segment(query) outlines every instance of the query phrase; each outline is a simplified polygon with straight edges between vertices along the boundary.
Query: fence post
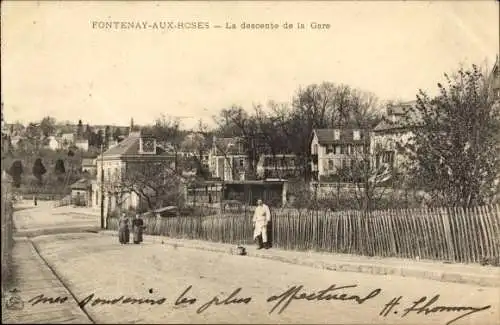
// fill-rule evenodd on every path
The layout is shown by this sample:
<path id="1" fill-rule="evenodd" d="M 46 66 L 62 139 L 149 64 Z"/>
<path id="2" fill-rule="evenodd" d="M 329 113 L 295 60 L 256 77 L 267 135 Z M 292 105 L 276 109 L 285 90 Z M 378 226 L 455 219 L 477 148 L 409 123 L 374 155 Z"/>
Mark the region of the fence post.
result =
<path id="1" fill-rule="evenodd" d="M 443 224 L 445 232 L 446 242 L 448 250 L 448 258 L 452 260 L 453 261 L 455 261 L 455 251 L 452 239 L 451 233 L 451 229 L 450 220 L 449 221 L 450 214 L 448 213 L 448 209 L 439 209 L 443 222 Z"/>

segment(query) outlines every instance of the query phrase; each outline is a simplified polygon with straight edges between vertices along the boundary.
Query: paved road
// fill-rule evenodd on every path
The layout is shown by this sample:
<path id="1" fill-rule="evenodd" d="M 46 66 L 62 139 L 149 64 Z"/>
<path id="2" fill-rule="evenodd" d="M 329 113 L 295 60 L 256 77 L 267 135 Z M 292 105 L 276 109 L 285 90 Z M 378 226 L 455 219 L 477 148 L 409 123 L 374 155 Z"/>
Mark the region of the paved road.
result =
<path id="1" fill-rule="evenodd" d="M 16 236 L 35 236 L 41 234 L 62 232 L 71 230 L 96 229 L 100 229 L 100 218 L 98 212 L 92 209 L 67 206 L 53 208 L 54 201 L 39 201 L 38 205 L 34 206 L 31 201 L 21 201 L 14 206 L 18 210 L 14 214 L 14 220 L 16 227 Z"/>
<path id="2" fill-rule="evenodd" d="M 414 302 L 425 296 L 428 300 L 439 294 L 438 300 L 427 306 L 427 312 L 438 306 L 460 307 L 491 307 L 460 319 L 450 324 L 498 324 L 500 299 L 499 288 L 483 288 L 474 286 L 408 278 L 382 276 L 322 270 L 251 257 L 215 253 L 147 242 L 142 245 L 118 245 L 117 238 L 98 234 L 63 234 L 38 237 L 33 239 L 41 254 L 55 270 L 80 302 L 91 294 L 95 295 L 84 307 L 95 323 L 170 323 L 174 322 L 219 323 L 267 323 L 422 324 L 445 324 L 468 311 L 453 311 L 436 308 L 430 313 L 412 311 L 403 318 L 404 309 L 413 306 Z M 280 304 L 274 312 L 269 312 L 280 300 L 266 302 L 269 297 L 283 293 L 293 286 L 304 286 L 296 294 L 317 292 L 334 285 L 339 286 L 354 286 L 323 294 L 349 300 L 293 300 L 281 314 L 277 312 L 285 303 Z M 217 296 L 221 301 L 238 288 L 242 288 L 233 298 L 240 299 L 240 303 L 212 305 L 203 311 L 203 306 Z M 192 286 L 186 297 L 197 299 L 191 304 L 175 305 L 175 301 L 188 286 Z M 399 297 L 400 304 L 392 307 L 385 317 L 378 315 L 392 299 Z M 127 297 L 135 298 L 156 299 L 157 305 L 132 303 Z M 93 303 L 99 297 L 108 300 L 126 296 L 114 304 Z M 363 298 L 373 295 L 360 304 L 349 297 L 356 295 Z M 246 304 L 244 298 L 252 298 Z M 425 302 L 417 306 L 422 308 Z M 162 304 L 161 298 L 167 299 Z M 32 297 L 22 297 L 26 300 Z"/>

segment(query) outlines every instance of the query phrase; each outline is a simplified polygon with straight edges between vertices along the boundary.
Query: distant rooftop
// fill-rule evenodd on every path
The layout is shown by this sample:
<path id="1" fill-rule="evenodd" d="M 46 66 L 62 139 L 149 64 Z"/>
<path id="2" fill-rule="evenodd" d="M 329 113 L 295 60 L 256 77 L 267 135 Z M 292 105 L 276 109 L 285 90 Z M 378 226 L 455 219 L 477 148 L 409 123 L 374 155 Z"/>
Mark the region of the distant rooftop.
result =
<path id="1" fill-rule="evenodd" d="M 369 137 L 369 133 L 366 130 L 353 128 L 331 129 L 314 129 L 313 131 L 316 135 L 318 139 L 319 144 L 323 145 L 330 144 L 344 144 L 351 143 L 353 144 L 358 143 L 360 144 L 365 143 L 367 137 Z M 356 130 L 360 132 L 360 136 L 359 140 L 354 140 L 354 131 Z M 339 138 L 335 140 L 335 133 L 337 130 L 339 133 Z"/>

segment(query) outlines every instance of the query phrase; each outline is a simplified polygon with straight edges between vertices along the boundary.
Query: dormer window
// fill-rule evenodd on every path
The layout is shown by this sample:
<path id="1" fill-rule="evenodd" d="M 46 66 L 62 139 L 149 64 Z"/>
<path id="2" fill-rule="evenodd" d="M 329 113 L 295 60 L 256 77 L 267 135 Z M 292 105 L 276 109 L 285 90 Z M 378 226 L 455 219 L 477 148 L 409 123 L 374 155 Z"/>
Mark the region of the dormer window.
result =
<path id="1" fill-rule="evenodd" d="M 334 130 L 334 140 L 340 140 L 340 130 L 336 130 L 338 129 Z"/>
<path id="2" fill-rule="evenodd" d="M 141 138 L 140 141 L 140 145 L 139 152 L 142 154 L 155 154 L 156 152 L 156 139 L 148 138 Z"/>

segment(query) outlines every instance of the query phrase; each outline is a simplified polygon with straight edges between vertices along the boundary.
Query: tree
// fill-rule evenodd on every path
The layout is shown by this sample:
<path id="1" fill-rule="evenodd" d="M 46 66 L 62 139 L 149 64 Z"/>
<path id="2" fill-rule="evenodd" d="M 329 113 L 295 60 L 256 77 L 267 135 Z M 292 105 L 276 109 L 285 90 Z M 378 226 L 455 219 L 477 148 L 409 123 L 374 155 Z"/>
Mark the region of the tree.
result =
<path id="1" fill-rule="evenodd" d="M 101 147 L 99 146 L 104 145 L 104 138 L 103 131 L 101 128 L 97 133 L 95 140 L 95 146 L 97 147 Z"/>
<path id="2" fill-rule="evenodd" d="M 48 116 L 47 116 L 43 118 L 40 123 L 40 128 L 44 136 L 47 137 L 54 134 L 56 129 L 56 122 L 55 118 Z"/>
<path id="3" fill-rule="evenodd" d="M 54 171 L 57 176 L 59 181 L 63 180 L 62 179 L 62 177 L 65 173 L 66 172 L 64 162 L 63 160 L 59 158 L 56 162 Z"/>
<path id="4" fill-rule="evenodd" d="M 112 136 L 115 141 L 119 141 L 119 140 L 122 135 L 121 129 L 120 127 L 116 127 L 114 130 L 113 135 L 114 136 Z"/>
<path id="5" fill-rule="evenodd" d="M 80 138 L 84 135 L 83 130 L 83 126 L 81 118 L 78 122 L 77 129 L 77 137 Z"/>
<path id="6" fill-rule="evenodd" d="M 494 101 L 490 88 L 490 80 L 474 65 L 466 71 L 462 68 L 452 76 L 445 74 L 446 84 L 438 83 L 439 94 L 431 99 L 422 89 L 417 96 L 417 104 L 409 110 L 406 121 L 408 125 L 413 127 L 412 143 L 405 148 L 405 155 L 415 163 L 408 167 L 414 182 L 418 184 L 432 196 L 432 201 L 438 204 L 455 205 L 466 207 L 485 203 L 492 196 L 500 165 L 500 122 L 498 106 L 494 106 Z"/>
<path id="7" fill-rule="evenodd" d="M 110 141 L 112 137 L 110 127 L 108 124 L 105 128 L 104 135 L 104 147 L 107 148 L 109 147 Z"/>
<path id="8" fill-rule="evenodd" d="M 85 138 L 89 140 L 89 145 L 91 145 L 90 142 L 92 131 L 92 130 L 89 124 L 87 124 L 85 128 L 84 135 L 83 133 L 84 138 Z"/>
<path id="9" fill-rule="evenodd" d="M 32 171 L 33 175 L 38 179 L 40 185 L 41 185 L 43 180 L 43 176 L 47 171 L 43 163 L 41 158 L 37 158 L 34 163 Z"/>
<path id="10" fill-rule="evenodd" d="M 15 160 L 12 164 L 8 172 L 12 177 L 13 179 L 13 183 L 14 187 L 19 188 L 21 184 L 22 176 L 24 172 L 22 162 L 19 160 Z"/>
<path id="11" fill-rule="evenodd" d="M 145 127 L 141 129 L 142 134 L 151 136 L 167 151 L 173 151 L 175 158 L 175 168 L 178 169 L 179 165 L 179 158 L 178 153 L 186 132 L 182 131 L 180 127 L 180 123 L 179 119 L 169 117 L 162 115 L 156 119 L 153 126 L 149 127 Z"/>
<path id="12" fill-rule="evenodd" d="M 185 178 L 175 170 L 174 162 L 166 160 L 154 162 L 146 162 L 128 163 L 125 172 L 120 179 L 113 179 L 108 182 L 108 191 L 112 192 L 117 190 L 119 195 L 132 192 L 138 195 L 140 199 L 146 202 L 149 210 L 153 210 L 168 205 L 182 206 L 183 202 L 183 191 L 182 187 Z"/>

